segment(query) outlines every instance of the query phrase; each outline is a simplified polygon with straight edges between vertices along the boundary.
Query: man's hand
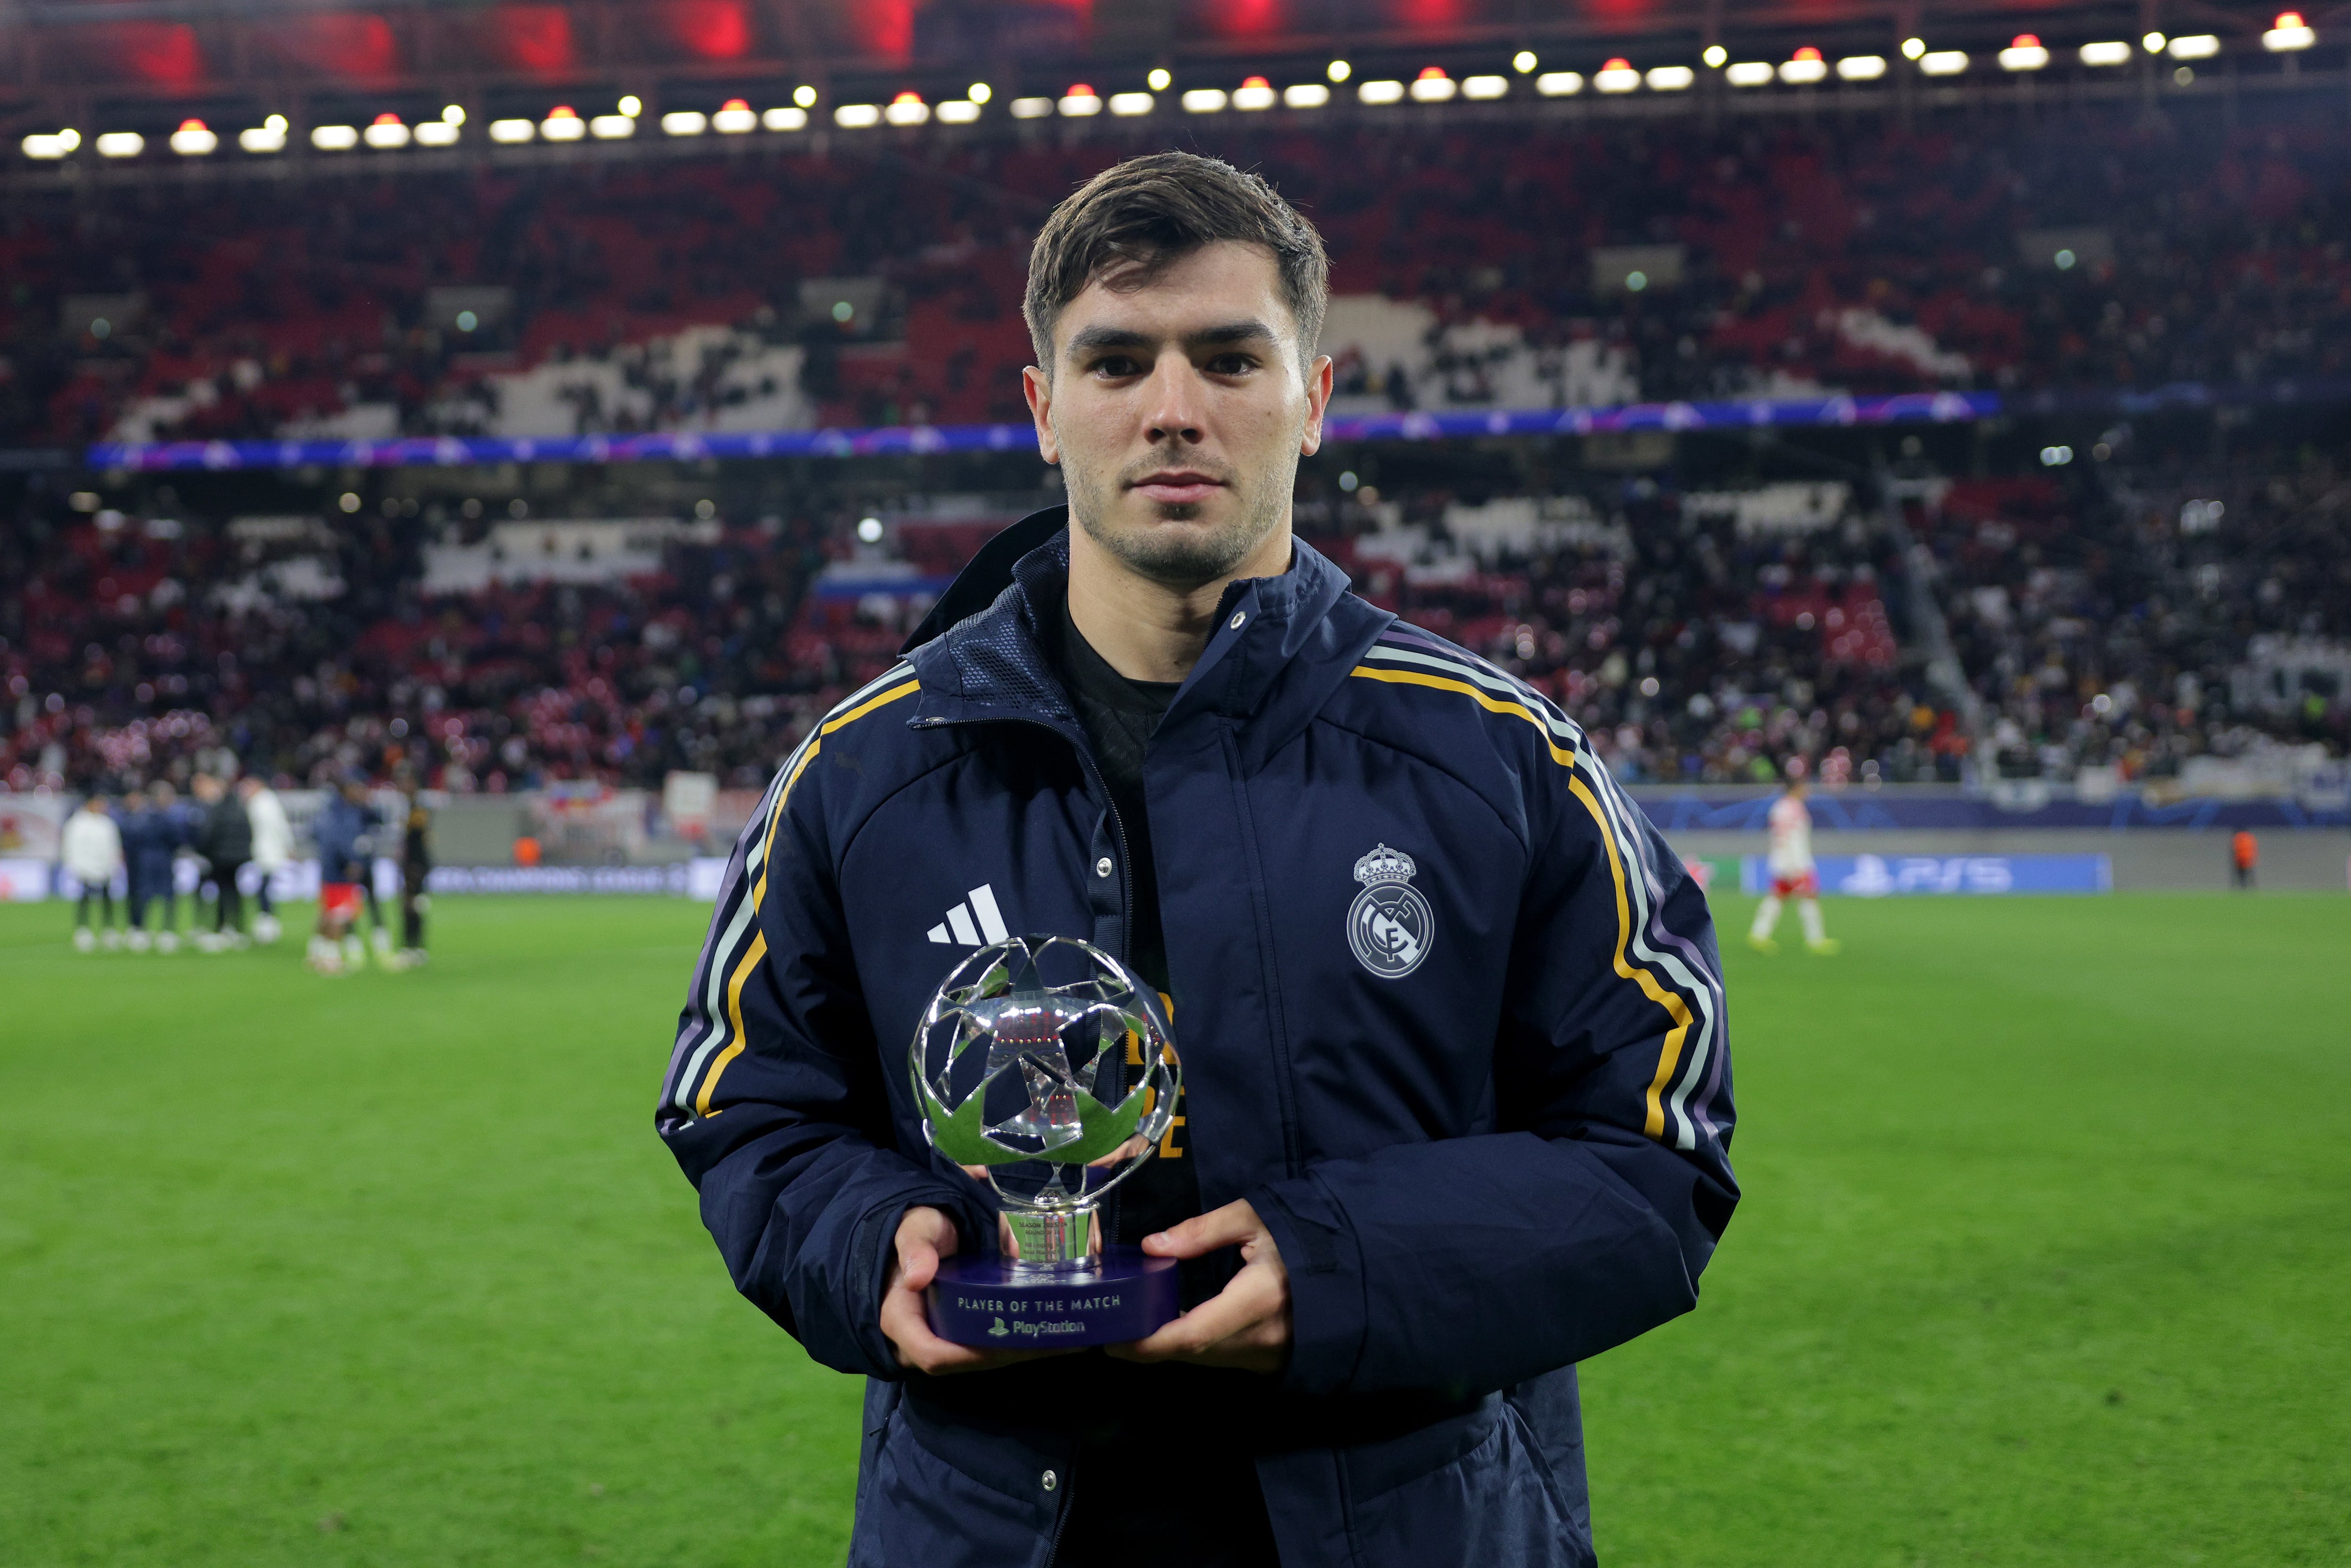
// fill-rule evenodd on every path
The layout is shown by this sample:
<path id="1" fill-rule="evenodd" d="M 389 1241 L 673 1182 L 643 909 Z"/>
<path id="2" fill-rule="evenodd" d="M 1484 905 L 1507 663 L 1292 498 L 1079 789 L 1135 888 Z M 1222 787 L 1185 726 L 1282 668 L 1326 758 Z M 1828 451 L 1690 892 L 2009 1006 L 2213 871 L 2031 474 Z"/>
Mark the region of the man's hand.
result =
<path id="1" fill-rule="evenodd" d="M 932 1207 L 914 1207 L 905 1211 L 894 1237 L 894 1258 L 885 1281 L 878 1323 L 904 1367 L 935 1375 L 983 1370 L 1067 1352 L 1045 1351 L 984 1351 L 946 1341 L 929 1330 L 923 1294 L 936 1274 L 940 1260 L 956 1254 L 960 1241 L 954 1221 L 943 1211 Z"/>
<path id="2" fill-rule="evenodd" d="M 1266 1373 L 1279 1372 L 1288 1355 L 1291 1334 L 1291 1305 L 1286 1267 L 1271 1237 L 1249 1203 L 1238 1201 L 1144 1239 L 1144 1249 L 1154 1256 L 1192 1259 L 1226 1246 L 1240 1245 L 1244 1265 L 1220 1292 L 1141 1341 L 1107 1348 L 1110 1355 L 1138 1362 L 1181 1361 Z"/>

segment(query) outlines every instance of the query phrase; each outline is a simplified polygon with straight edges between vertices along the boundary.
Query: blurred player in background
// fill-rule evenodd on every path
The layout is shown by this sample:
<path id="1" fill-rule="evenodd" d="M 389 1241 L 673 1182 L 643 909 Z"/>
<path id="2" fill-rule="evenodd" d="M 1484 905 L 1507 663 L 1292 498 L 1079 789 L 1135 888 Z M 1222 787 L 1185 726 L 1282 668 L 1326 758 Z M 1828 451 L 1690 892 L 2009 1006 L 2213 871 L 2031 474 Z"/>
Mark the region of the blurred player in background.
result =
<path id="1" fill-rule="evenodd" d="M 2232 834 L 2231 849 L 2232 885 L 2239 890 L 2250 890 L 2254 886 L 2259 851 L 2257 837 L 2248 829 L 2241 828 Z"/>
<path id="2" fill-rule="evenodd" d="M 402 930 L 401 957 L 403 968 L 422 966 L 428 956 L 424 942 L 424 919 L 431 907 L 426 884 L 432 866 L 430 841 L 431 815 L 419 792 L 412 788 L 409 794 L 401 855 Z"/>
<path id="3" fill-rule="evenodd" d="M 110 950 L 121 945 L 121 934 L 117 928 L 111 883 L 125 862 L 120 831 L 102 798 L 93 792 L 64 825 L 60 848 L 63 865 L 80 885 L 73 942 L 78 951 L 92 952 L 101 940 Z M 99 901 L 101 910 L 99 931 L 94 936 L 89 919 L 93 899 Z"/>
<path id="4" fill-rule="evenodd" d="M 244 927 L 243 894 L 237 880 L 252 854 L 252 829 L 246 808 L 218 776 L 199 772 L 191 783 L 198 806 L 191 835 L 191 847 L 207 864 L 206 875 L 214 886 L 214 925 L 211 933 L 197 932 L 193 941 L 207 953 L 250 943 Z"/>
<path id="5" fill-rule="evenodd" d="M 133 951 L 147 951 L 151 943 L 157 952 L 171 953 L 177 948 L 177 906 L 174 863 L 184 835 L 173 789 L 167 781 L 158 780 L 142 791 L 134 790 L 125 802 L 129 810 L 121 831 L 127 862 L 130 915 L 129 945 Z M 150 910 L 159 899 L 162 906 L 160 924 L 151 932 L 149 922 Z"/>
<path id="6" fill-rule="evenodd" d="M 381 819 L 369 802 L 363 783 L 349 779 L 329 794 L 315 827 L 321 878 L 320 933 L 339 946 L 339 967 L 360 967 L 367 954 L 356 929 L 359 905 L 363 902 L 371 920 L 373 944 L 380 961 L 390 967 L 393 956 L 392 934 L 386 925 L 371 876 Z M 329 888 L 350 890 L 329 898 Z"/>
<path id="7" fill-rule="evenodd" d="M 253 923 L 254 940 L 266 945 L 277 941 L 283 927 L 275 914 L 271 881 L 293 859 L 294 841 L 289 821 L 278 795 L 257 778 L 248 774 L 239 779 L 236 788 L 250 822 L 252 862 L 260 875 L 256 898 L 257 913 Z"/>
<path id="8" fill-rule="evenodd" d="M 1840 944 L 1825 936 L 1819 902 L 1817 875 L 1810 842 L 1811 821 L 1805 800 L 1809 789 L 1803 775 L 1797 772 L 1769 812 L 1770 846 L 1766 865 L 1771 878 L 1771 891 L 1758 908 L 1749 936 L 1750 946 L 1761 953 L 1775 953 L 1778 946 L 1772 935 L 1788 898 L 1795 898 L 1807 948 L 1815 955 L 1827 956 L 1839 952 Z"/>

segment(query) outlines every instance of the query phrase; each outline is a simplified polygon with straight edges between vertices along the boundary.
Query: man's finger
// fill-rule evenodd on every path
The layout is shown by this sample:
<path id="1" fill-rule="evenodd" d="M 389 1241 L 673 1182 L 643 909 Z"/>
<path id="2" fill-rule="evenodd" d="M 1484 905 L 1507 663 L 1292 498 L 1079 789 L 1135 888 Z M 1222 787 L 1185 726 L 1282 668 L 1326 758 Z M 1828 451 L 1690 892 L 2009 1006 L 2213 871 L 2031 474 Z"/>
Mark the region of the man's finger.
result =
<path id="1" fill-rule="evenodd" d="M 881 1325 L 903 1364 L 931 1375 L 946 1375 L 990 1369 L 1026 1361 L 1077 1353 L 1072 1349 L 1006 1351 L 964 1346 L 939 1337 L 930 1330 L 919 1295 L 894 1291 L 883 1310 Z"/>
<path id="2" fill-rule="evenodd" d="M 1152 1255 L 1185 1259 L 1196 1258 L 1224 1247 L 1239 1244 L 1262 1232 L 1265 1227 L 1247 1200 L 1238 1200 L 1217 1209 L 1184 1221 L 1167 1230 L 1144 1238 L 1144 1249 Z"/>
<path id="3" fill-rule="evenodd" d="M 1220 1292 L 1144 1338 L 1129 1345 L 1112 1347 L 1108 1353 L 1122 1359 L 1155 1360 L 1197 1354 L 1270 1317 L 1280 1309 L 1283 1291 L 1267 1270 L 1243 1268 Z"/>
<path id="4" fill-rule="evenodd" d="M 935 1278 L 938 1262 L 937 1251 L 926 1241 L 908 1239 L 900 1241 L 898 1286 L 916 1291 L 925 1289 Z"/>

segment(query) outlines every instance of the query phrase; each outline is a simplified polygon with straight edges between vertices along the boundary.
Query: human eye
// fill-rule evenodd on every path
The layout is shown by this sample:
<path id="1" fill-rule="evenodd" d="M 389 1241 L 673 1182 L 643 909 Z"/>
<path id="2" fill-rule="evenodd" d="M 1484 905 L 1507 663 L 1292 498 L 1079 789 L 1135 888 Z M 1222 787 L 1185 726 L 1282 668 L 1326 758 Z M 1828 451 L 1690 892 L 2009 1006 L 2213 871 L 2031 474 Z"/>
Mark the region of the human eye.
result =
<path id="1" fill-rule="evenodd" d="M 1127 379 L 1142 373 L 1142 367 L 1139 361 L 1130 354 L 1113 352 L 1098 357 L 1090 367 L 1092 373 L 1105 379 Z"/>
<path id="2" fill-rule="evenodd" d="M 1205 368 L 1207 373 L 1228 377 L 1244 376 L 1258 368 L 1259 361 L 1255 355 L 1238 350 L 1228 350 L 1213 356 L 1207 363 Z"/>

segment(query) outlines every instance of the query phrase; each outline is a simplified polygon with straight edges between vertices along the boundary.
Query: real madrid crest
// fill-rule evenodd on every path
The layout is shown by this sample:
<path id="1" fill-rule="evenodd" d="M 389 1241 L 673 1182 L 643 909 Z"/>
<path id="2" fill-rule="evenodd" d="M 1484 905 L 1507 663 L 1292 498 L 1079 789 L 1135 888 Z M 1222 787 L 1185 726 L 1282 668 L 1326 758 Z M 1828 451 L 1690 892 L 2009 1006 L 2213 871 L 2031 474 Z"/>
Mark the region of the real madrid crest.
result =
<path id="1" fill-rule="evenodd" d="M 1399 978 L 1412 972 L 1426 957 L 1434 939 L 1433 914 L 1425 897 L 1410 884 L 1417 867 L 1408 855 L 1382 844 L 1355 862 L 1353 876 L 1364 887 L 1348 913 L 1348 936 L 1353 953 L 1369 971 L 1384 978 Z"/>

